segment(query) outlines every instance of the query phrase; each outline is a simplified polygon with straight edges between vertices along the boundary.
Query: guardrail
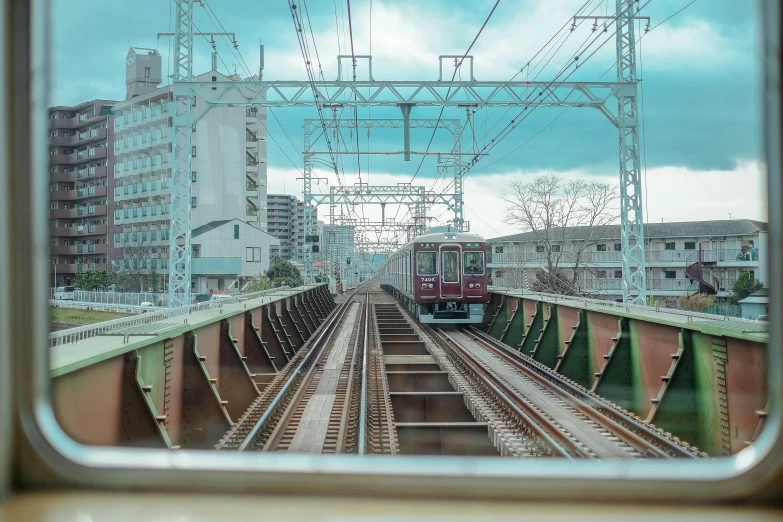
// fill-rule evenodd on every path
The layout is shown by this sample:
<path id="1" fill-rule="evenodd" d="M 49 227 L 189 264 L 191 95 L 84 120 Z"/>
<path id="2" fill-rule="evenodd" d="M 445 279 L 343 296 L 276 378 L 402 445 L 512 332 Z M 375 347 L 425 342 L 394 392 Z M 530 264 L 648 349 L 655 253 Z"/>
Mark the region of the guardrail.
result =
<path id="1" fill-rule="evenodd" d="M 594 299 L 554 294 L 528 292 L 518 289 L 491 286 L 487 289 L 491 292 L 506 292 L 519 294 L 523 297 L 528 296 L 539 297 L 556 303 L 561 302 L 576 305 L 580 304 L 594 306 L 623 311 L 630 313 L 635 312 L 665 314 L 684 316 L 690 321 L 696 320 L 713 322 L 747 331 L 766 332 L 770 329 L 768 323 L 760 321 L 683 310 L 637 305 L 606 300 Z"/>
<path id="2" fill-rule="evenodd" d="M 227 298 L 174 308 L 164 308 L 154 312 L 141 314 L 132 317 L 117 319 L 50 333 L 49 338 L 49 347 L 54 347 L 59 345 L 76 343 L 83 340 L 97 336 L 105 332 L 136 325 L 145 324 L 190 314 L 191 313 L 212 308 L 218 308 L 227 304 L 235 304 L 284 290 L 288 291 L 289 287 L 285 286 L 253 293 L 234 296 Z"/>
<path id="3" fill-rule="evenodd" d="M 81 301 L 59 300 L 50 299 L 49 303 L 51 307 L 85 310 L 112 312 L 134 314 L 144 313 L 161 310 L 165 307 L 116 304 L 110 304 L 90 302 Z"/>

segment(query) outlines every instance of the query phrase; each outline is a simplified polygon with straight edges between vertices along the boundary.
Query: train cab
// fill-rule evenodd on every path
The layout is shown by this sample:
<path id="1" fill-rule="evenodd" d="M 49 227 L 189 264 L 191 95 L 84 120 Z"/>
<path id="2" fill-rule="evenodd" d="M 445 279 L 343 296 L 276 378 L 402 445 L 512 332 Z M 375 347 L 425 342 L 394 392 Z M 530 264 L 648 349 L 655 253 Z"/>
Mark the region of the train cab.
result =
<path id="1" fill-rule="evenodd" d="M 488 301 L 486 258 L 486 245 L 483 238 L 474 234 L 458 232 L 450 227 L 439 227 L 422 236 L 417 237 L 412 244 L 414 256 L 414 278 L 413 285 L 417 316 L 422 323 L 481 323 L 484 305 Z"/>

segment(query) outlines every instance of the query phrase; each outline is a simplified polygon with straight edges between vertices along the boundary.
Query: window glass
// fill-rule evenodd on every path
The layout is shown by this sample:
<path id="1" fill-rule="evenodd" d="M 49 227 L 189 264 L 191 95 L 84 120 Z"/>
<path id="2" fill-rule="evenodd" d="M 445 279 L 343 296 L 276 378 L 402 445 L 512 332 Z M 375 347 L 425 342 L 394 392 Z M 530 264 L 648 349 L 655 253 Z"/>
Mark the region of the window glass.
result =
<path id="1" fill-rule="evenodd" d="M 458 264 L 458 252 L 450 251 L 442 252 L 443 274 L 443 282 L 448 283 L 454 283 L 459 281 Z"/>
<path id="2" fill-rule="evenodd" d="M 484 256 L 483 252 L 465 252 L 463 255 L 463 264 L 464 274 L 469 275 L 482 275 L 484 272 Z"/>
<path id="3" fill-rule="evenodd" d="M 437 252 L 418 252 L 416 258 L 417 270 L 417 274 L 421 276 L 429 276 L 437 274 Z"/>

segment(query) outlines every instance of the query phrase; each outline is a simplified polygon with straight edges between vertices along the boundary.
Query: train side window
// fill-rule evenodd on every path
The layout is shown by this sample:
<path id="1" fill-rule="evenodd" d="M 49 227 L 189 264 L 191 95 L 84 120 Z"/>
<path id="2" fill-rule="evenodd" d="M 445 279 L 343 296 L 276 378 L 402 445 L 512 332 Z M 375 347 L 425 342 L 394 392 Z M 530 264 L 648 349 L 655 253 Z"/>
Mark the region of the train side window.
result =
<path id="1" fill-rule="evenodd" d="M 465 252 L 463 255 L 463 273 L 466 275 L 484 275 L 484 252 Z"/>
<path id="2" fill-rule="evenodd" d="M 437 275 L 437 252 L 418 252 L 416 257 L 417 273 L 420 276 L 426 276 Z"/>

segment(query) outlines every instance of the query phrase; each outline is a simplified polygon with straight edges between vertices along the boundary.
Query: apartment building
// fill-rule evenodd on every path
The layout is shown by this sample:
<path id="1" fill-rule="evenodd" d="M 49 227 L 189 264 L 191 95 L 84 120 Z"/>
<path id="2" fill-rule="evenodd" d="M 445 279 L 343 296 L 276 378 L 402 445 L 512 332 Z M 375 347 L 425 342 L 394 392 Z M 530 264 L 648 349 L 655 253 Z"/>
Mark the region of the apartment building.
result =
<path id="1" fill-rule="evenodd" d="M 127 99 L 114 105 L 111 127 L 115 135 L 111 144 L 114 161 L 112 167 L 113 220 L 111 232 L 115 265 L 120 267 L 131 257 L 138 257 L 140 251 L 147 269 L 162 271 L 168 270 L 169 221 L 170 197 L 168 184 L 171 176 L 173 131 L 170 105 L 173 99 L 172 86 L 161 87 L 161 56 L 155 49 L 131 48 L 127 54 L 126 69 Z M 264 108 L 236 107 L 213 107 L 192 127 L 191 220 L 193 230 L 215 221 L 238 219 L 262 231 L 266 229 L 266 113 Z M 227 77 L 214 70 L 195 77 L 196 81 L 224 81 L 241 79 L 235 76 Z M 197 98 L 192 101 L 194 114 L 203 110 L 205 101 Z M 195 282 L 199 275 L 197 267 L 193 265 L 192 272 Z"/>
<path id="2" fill-rule="evenodd" d="M 107 234 L 108 220 L 108 164 L 110 160 L 110 151 L 107 145 L 111 140 L 109 117 L 112 107 L 116 102 L 108 100 L 93 100 L 70 107 L 58 106 L 49 109 L 49 173 L 50 281 L 56 286 L 74 284 L 76 274 L 83 271 L 107 268 L 108 254 Z"/>
<path id="3" fill-rule="evenodd" d="M 729 296 L 740 271 L 748 271 L 754 277 L 767 285 L 768 241 L 767 223 L 744 219 L 694 222 L 650 223 L 645 225 L 647 278 L 648 294 L 658 297 L 676 296 L 701 292 L 714 295 L 720 299 Z M 611 296 L 622 296 L 622 263 L 619 225 L 607 226 L 600 235 L 588 227 L 575 227 L 563 229 L 551 229 L 548 234 L 532 232 L 488 239 L 488 265 L 494 286 L 527 288 L 536 271 L 547 265 L 547 249 L 542 237 L 548 237 L 552 252 L 560 257 L 559 267 L 572 276 L 577 255 L 583 271 L 577 285 L 583 292 Z"/>
<path id="4" fill-rule="evenodd" d="M 287 260 L 302 260 L 304 251 L 305 240 L 304 227 L 304 203 L 292 195 L 280 194 L 268 194 L 267 199 L 267 231 L 273 236 L 281 240 L 278 248 L 273 247 L 271 255 L 275 257 L 280 257 Z M 314 228 L 317 220 L 317 209 L 313 210 L 313 215 Z"/>

